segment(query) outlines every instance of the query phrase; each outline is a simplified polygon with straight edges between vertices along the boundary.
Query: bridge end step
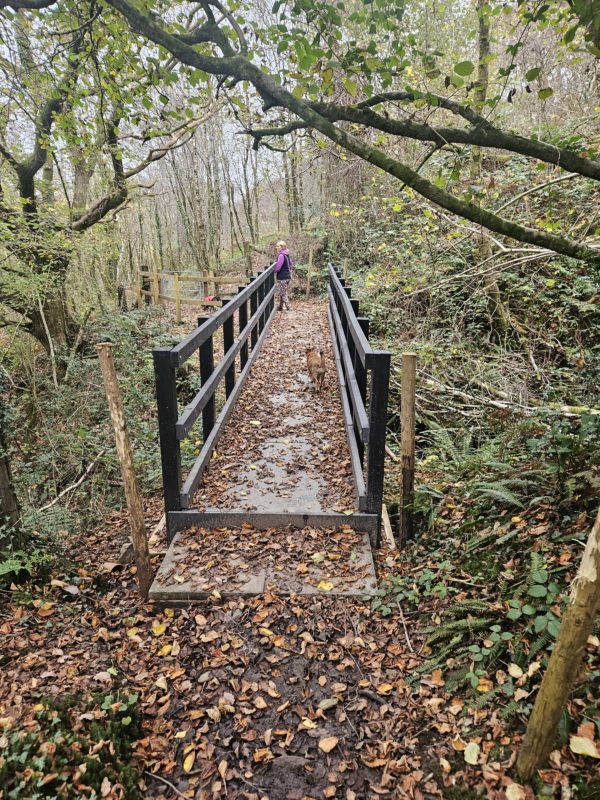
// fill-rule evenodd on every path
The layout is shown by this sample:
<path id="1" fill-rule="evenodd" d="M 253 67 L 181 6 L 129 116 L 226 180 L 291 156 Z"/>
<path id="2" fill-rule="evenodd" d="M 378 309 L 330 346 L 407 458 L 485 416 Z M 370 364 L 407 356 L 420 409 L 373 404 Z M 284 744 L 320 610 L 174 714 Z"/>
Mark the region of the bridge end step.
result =
<path id="1" fill-rule="evenodd" d="M 328 595 L 340 597 L 366 597 L 377 592 L 377 582 L 368 532 L 354 530 L 349 524 L 349 517 L 343 517 L 342 525 L 329 528 L 253 525 L 246 521 L 234 527 L 197 526 L 178 532 L 172 542 L 150 590 L 150 599 L 162 605 L 184 606 L 219 596 L 224 599 L 255 596 L 270 592 L 278 596 L 303 595 Z"/>

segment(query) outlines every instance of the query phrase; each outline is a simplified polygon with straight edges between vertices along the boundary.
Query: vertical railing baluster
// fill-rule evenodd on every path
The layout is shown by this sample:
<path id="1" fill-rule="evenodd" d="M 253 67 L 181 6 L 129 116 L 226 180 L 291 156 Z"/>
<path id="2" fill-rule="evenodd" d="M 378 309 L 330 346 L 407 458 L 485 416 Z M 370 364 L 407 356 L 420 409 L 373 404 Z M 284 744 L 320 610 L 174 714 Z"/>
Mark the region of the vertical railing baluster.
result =
<path id="1" fill-rule="evenodd" d="M 201 385 L 205 384 L 214 370 L 214 358 L 213 337 L 211 334 L 204 343 L 199 346 L 199 358 Z M 215 423 L 216 414 L 215 411 L 215 399 L 213 394 L 208 402 L 202 412 L 203 424 L 203 441 L 206 441 Z M 211 317 L 198 317 L 198 325 L 199 327 Z"/>
<path id="2" fill-rule="evenodd" d="M 241 334 L 248 322 L 248 306 L 247 301 L 244 301 L 239 309 L 238 324 L 239 322 L 239 333 Z M 240 350 L 240 370 L 243 370 L 248 360 L 248 342 L 247 338 Z M 238 287 L 238 291 L 242 291 L 247 287 Z"/>
<path id="3" fill-rule="evenodd" d="M 258 305 L 258 291 L 255 287 L 250 296 L 250 313 L 251 319 L 257 311 Z M 258 327 L 255 325 L 251 333 L 251 345 L 253 351 L 256 347 L 258 336 Z"/>
<path id="4" fill-rule="evenodd" d="M 234 326 L 234 312 L 232 311 L 229 317 L 223 323 L 223 348 L 225 357 L 230 349 L 233 345 L 235 339 Z M 225 384 L 226 398 L 228 398 L 233 390 L 235 385 L 235 360 L 225 373 Z M 229 300 L 222 300 L 222 306 L 225 307 L 229 302 Z"/>
<path id="5" fill-rule="evenodd" d="M 181 465 L 180 444 L 177 438 L 175 427 L 178 415 L 176 381 L 176 368 L 172 365 L 170 348 L 155 348 L 153 352 L 161 459 L 163 481 L 164 503 L 168 541 L 172 539 L 171 525 L 169 519 L 169 512 L 180 510 Z"/>

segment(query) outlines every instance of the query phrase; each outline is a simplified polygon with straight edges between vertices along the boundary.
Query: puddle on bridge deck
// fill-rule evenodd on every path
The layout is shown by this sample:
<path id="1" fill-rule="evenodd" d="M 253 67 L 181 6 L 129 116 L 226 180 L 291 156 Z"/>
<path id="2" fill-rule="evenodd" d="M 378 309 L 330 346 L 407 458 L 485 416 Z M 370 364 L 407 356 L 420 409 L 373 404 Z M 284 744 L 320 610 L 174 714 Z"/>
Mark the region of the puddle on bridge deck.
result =
<path id="1" fill-rule="evenodd" d="M 261 447 L 261 457 L 253 460 L 250 464 L 244 463 L 237 472 L 235 485 L 222 492 L 218 508 L 207 504 L 206 511 L 214 511 L 233 506 L 240 510 L 249 511 L 284 513 L 312 513 L 324 510 L 319 499 L 326 482 L 322 476 L 307 473 L 305 467 L 308 459 L 312 458 L 313 446 L 303 437 L 267 439 Z"/>

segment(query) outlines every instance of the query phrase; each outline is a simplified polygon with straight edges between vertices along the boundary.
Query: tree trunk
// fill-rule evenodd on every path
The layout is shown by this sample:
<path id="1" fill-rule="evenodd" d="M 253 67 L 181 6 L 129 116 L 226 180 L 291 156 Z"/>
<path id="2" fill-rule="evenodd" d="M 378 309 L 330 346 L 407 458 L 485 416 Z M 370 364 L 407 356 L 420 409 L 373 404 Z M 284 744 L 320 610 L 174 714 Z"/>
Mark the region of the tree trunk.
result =
<path id="1" fill-rule="evenodd" d="M 5 437 L 6 422 L 4 413 L 0 410 L 0 551 L 5 550 L 12 545 L 21 545 L 20 538 L 19 524 L 20 516 L 19 507 L 11 475 L 9 455 L 7 444 Z"/>
<path id="2" fill-rule="evenodd" d="M 529 780 L 545 760 L 552 748 L 561 714 L 574 684 L 584 655 L 587 640 L 592 631 L 595 616 L 600 606 L 600 508 L 589 536 L 578 573 L 573 583 L 568 607 L 563 617 L 557 640 L 541 684 L 518 758 L 517 769 L 522 779 Z"/>
<path id="3" fill-rule="evenodd" d="M 42 344 L 46 352 L 61 350 L 66 350 L 72 342 L 76 325 L 69 313 L 66 298 L 66 289 L 63 285 L 60 290 L 53 292 L 42 299 L 41 306 L 35 305 L 28 314 L 30 321 L 29 329 L 34 338 Z"/>
<path id="4" fill-rule="evenodd" d="M 10 543 L 11 537 L 4 532 L 4 526 L 8 526 L 9 528 L 18 529 L 19 521 L 19 508 L 15 490 L 12 481 L 9 457 L 6 443 L 4 439 L 4 431 L 0 429 L 0 550 L 5 548 Z"/>

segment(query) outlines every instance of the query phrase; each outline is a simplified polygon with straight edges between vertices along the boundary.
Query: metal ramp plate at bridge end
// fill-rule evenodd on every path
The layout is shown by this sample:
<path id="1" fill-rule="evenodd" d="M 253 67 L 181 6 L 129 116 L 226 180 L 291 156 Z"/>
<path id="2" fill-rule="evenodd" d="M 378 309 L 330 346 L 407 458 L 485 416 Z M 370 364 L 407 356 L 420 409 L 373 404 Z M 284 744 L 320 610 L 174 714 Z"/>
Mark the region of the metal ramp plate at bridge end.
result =
<path id="1" fill-rule="evenodd" d="M 150 599 L 161 604 L 183 605 L 208 599 L 217 593 L 222 597 L 247 597 L 270 592 L 279 596 L 319 594 L 352 597 L 370 595 L 378 589 L 368 533 L 356 532 L 346 524 L 338 529 L 296 528 L 291 527 L 262 530 L 247 525 L 237 528 L 192 528 L 176 533 L 150 590 Z"/>

